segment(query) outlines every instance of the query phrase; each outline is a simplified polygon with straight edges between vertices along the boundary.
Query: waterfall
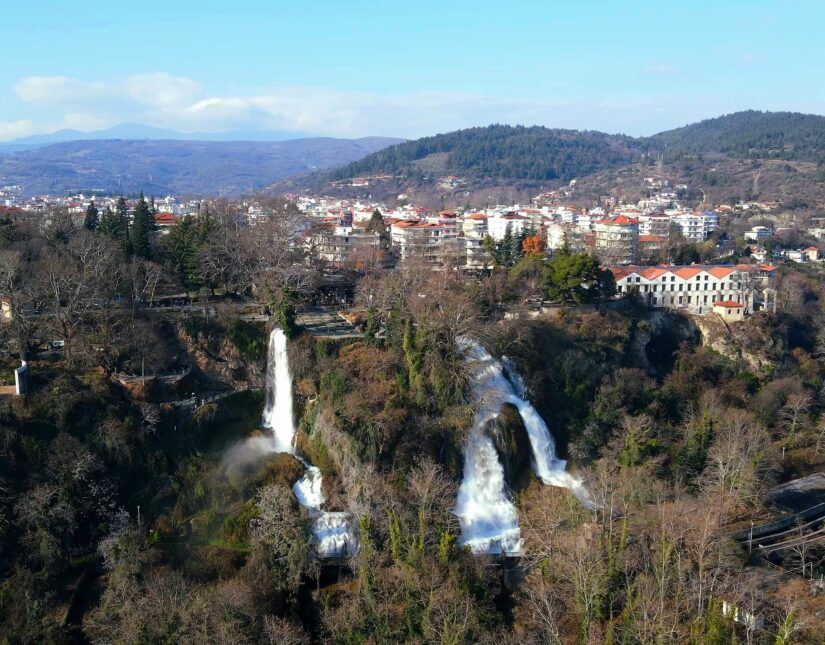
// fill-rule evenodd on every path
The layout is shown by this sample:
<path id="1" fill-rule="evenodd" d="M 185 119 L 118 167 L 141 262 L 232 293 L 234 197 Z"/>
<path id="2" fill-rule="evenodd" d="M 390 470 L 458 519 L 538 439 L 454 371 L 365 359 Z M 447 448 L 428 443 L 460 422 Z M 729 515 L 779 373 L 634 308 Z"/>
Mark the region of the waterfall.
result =
<path id="1" fill-rule="evenodd" d="M 503 469 L 492 441 L 478 425 L 471 430 L 464 454 L 464 475 L 458 493 L 456 508 L 462 534 L 462 544 L 468 545 L 473 553 L 499 554 L 520 552 L 522 543 L 515 505 L 508 495 Z"/>
<path id="2" fill-rule="evenodd" d="M 317 554 L 323 558 L 343 556 L 356 553 L 358 544 L 352 526 L 350 513 L 323 511 L 322 507 L 325 501 L 322 491 L 322 474 L 319 468 L 312 465 L 296 454 L 295 445 L 296 430 L 293 415 L 292 377 L 289 367 L 286 336 L 280 328 L 273 328 L 269 340 L 267 359 L 265 405 L 263 415 L 263 426 L 271 432 L 269 451 L 293 454 L 305 467 L 305 475 L 293 485 L 293 491 L 300 505 L 306 508 L 312 518 L 312 532 Z"/>
<path id="3" fill-rule="evenodd" d="M 491 439 L 484 434 L 485 424 L 499 416 L 504 403 L 510 403 L 516 407 L 524 423 L 533 452 L 535 472 L 544 484 L 567 488 L 586 506 L 593 506 L 581 480 L 565 472 L 566 462 L 556 457 L 555 443 L 547 425 L 533 405 L 526 400 L 527 393 L 523 382 L 508 359 L 497 361 L 480 343 L 462 338 L 462 345 L 472 366 L 473 391 L 476 397 L 477 409 L 464 454 L 464 477 L 459 488 L 456 511 L 462 530 L 462 543 L 470 546 L 474 553 L 507 553 L 520 551 L 521 543 L 516 510 L 507 490 L 502 466 Z"/>
<path id="4" fill-rule="evenodd" d="M 566 472 L 566 461 L 557 458 L 554 439 L 546 423 L 536 409 L 527 399 L 527 389 L 513 362 L 507 357 L 502 357 L 502 362 L 508 379 L 512 386 L 512 394 L 508 400 L 517 408 L 526 428 L 534 457 L 534 465 L 536 473 L 543 483 L 559 487 L 568 488 L 585 507 L 592 507 L 592 501 L 581 479 Z"/>
<path id="5" fill-rule="evenodd" d="M 263 415 L 263 426 L 272 432 L 273 452 L 294 453 L 295 430 L 293 414 L 292 379 L 289 367 L 286 336 L 280 328 L 273 328 L 269 338 L 266 375 L 265 405 Z"/>
<path id="6" fill-rule="evenodd" d="M 468 545 L 474 553 L 515 553 L 521 550 L 521 540 L 516 509 L 507 489 L 504 470 L 492 441 L 484 432 L 485 426 L 499 415 L 510 390 L 498 364 L 480 344 L 464 339 L 462 344 L 467 352 L 467 358 L 472 364 L 473 391 L 476 398 L 477 408 L 464 453 L 464 470 L 462 482 L 459 487 L 455 512 L 459 520 L 462 534 L 462 544 Z"/>

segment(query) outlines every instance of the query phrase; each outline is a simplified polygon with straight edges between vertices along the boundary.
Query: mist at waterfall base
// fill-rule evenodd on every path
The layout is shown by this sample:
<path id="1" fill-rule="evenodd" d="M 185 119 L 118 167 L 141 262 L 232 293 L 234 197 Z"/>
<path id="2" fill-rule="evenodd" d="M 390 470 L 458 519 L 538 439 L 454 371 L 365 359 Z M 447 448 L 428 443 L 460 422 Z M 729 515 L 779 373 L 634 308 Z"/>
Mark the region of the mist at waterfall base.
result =
<path id="1" fill-rule="evenodd" d="M 508 490 L 503 467 L 492 440 L 485 432 L 487 425 L 501 414 L 503 403 L 510 403 L 518 409 L 527 431 L 533 454 L 535 471 L 544 484 L 569 488 L 587 507 L 591 504 L 582 482 L 565 471 L 566 461 L 556 458 L 554 441 L 546 424 L 532 405 L 524 398 L 526 394 L 523 382 L 510 366 L 511 380 L 506 377 L 502 364 L 490 355 L 485 348 L 475 341 L 463 338 L 462 343 L 471 366 L 473 391 L 476 398 L 476 412 L 464 452 L 464 474 L 459 489 L 455 511 L 462 529 L 462 544 L 468 545 L 474 553 L 515 554 L 522 548 L 517 512 Z"/>
<path id="2" fill-rule="evenodd" d="M 296 454 L 295 445 L 296 431 L 293 414 L 292 376 L 290 371 L 287 350 L 287 338 L 281 329 L 273 328 L 269 338 L 267 357 L 265 402 L 262 421 L 265 434 L 251 437 L 229 451 L 224 460 L 228 468 L 248 468 L 274 453 L 289 453 L 302 463 L 306 469 L 304 476 L 293 485 L 293 491 L 299 503 L 308 510 L 312 519 L 312 531 L 317 554 L 324 558 L 353 554 L 358 549 L 349 513 L 322 511 L 325 500 L 322 491 L 322 475 L 320 470 Z"/>

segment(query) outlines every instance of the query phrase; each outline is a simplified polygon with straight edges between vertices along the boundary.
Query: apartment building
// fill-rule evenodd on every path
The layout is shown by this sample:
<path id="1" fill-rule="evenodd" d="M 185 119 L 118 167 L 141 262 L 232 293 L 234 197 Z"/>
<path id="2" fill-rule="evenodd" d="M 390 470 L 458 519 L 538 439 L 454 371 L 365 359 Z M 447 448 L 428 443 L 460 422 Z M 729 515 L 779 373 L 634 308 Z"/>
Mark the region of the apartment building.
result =
<path id="1" fill-rule="evenodd" d="M 489 253 L 484 249 L 483 244 L 484 240 L 487 235 L 487 228 L 488 216 L 482 213 L 473 213 L 464 217 L 462 224 L 462 229 L 466 258 L 465 267 L 472 269 L 479 269 L 486 268 L 490 263 Z"/>
<path id="2" fill-rule="evenodd" d="M 488 233 L 495 241 L 501 241 L 505 236 L 509 228 L 511 235 L 519 235 L 528 227 L 530 221 L 528 217 L 512 212 L 507 213 L 494 217 L 488 218 Z"/>
<path id="3" fill-rule="evenodd" d="M 439 223 L 416 221 L 395 221 L 390 226 L 390 237 L 392 246 L 397 252 L 399 259 L 404 262 L 418 261 L 428 264 L 439 264 L 443 261 L 444 239 L 445 228 Z"/>
<path id="4" fill-rule="evenodd" d="M 595 222 L 595 252 L 604 263 L 620 265 L 631 264 L 637 261 L 638 257 L 639 231 L 639 220 L 625 215 L 618 215 Z"/>

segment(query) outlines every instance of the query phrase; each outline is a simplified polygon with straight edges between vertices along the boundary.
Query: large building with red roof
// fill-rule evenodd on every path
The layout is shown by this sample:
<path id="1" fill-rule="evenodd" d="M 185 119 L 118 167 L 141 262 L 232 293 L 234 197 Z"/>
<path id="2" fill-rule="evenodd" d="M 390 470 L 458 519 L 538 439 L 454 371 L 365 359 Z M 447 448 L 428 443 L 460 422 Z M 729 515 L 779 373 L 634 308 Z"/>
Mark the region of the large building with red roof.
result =
<path id="1" fill-rule="evenodd" d="M 621 296 L 638 295 L 651 307 L 684 310 L 701 315 L 712 312 L 714 305 L 720 302 L 734 302 L 742 305 L 744 314 L 752 313 L 756 306 L 770 301 L 770 289 L 776 269 L 773 265 L 739 265 L 646 266 L 625 266 L 611 269 L 616 281 L 617 294 Z"/>
<path id="2" fill-rule="evenodd" d="M 631 264 L 638 261 L 639 229 L 639 219 L 625 215 L 615 215 L 615 216 L 600 220 L 595 225 L 595 250 L 600 259 L 605 263 L 619 265 Z"/>

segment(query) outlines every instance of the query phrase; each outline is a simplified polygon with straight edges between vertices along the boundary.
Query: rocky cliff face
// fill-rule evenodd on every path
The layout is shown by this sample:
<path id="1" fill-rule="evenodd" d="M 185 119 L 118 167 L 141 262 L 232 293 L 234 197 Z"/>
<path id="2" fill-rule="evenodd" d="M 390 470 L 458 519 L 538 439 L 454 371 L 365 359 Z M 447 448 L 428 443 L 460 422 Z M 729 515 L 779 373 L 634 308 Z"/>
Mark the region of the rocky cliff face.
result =
<path id="1" fill-rule="evenodd" d="M 186 333 L 181 333 L 181 340 L 193 363 L 201 374 L 225 386 L 235 389 L 260 388 L 265 385 L 265 361 L 252 362 L 243 358 L 234 344 L 225 336 L 214 338 L 200 334 L 194 339 L 190 338 Z"/>
<path id="2" fill-rule="evenodd" d="M 650 310 L 642 319 L 637 321 L 633 329 L 633 334 L 627 350 L 636 362 L 635 366 L 654 374 L 668 371 L 672 366 L 673 354 L 682 342 L 699 343 L 699 333 L 691 318 L 659 310 Z"/>
<path id="3" fill-rule="evenodd" d="M 776 366 L 769 354 L 775 342 L 760 323 L 758 316 L 751 317 L 742 322 L 728 325 L 715 315 L 693 317 L 694 323 L 700 332 L 702 345 L 710 348 L 729 359 L 757 374 L 761 374 L 770 371 Z"/>
<path id="4" fill-rule="evenodd" d="M 519 490 L 527 486 L 532 477 L 532 450 L 526 429 L 517 409 L 512 405 L 508 403 L 503 406 L 502 411 L 498 418 L 485 429 L 493 441 L 501 460 L 507 482 L 511 490 Z"/>

